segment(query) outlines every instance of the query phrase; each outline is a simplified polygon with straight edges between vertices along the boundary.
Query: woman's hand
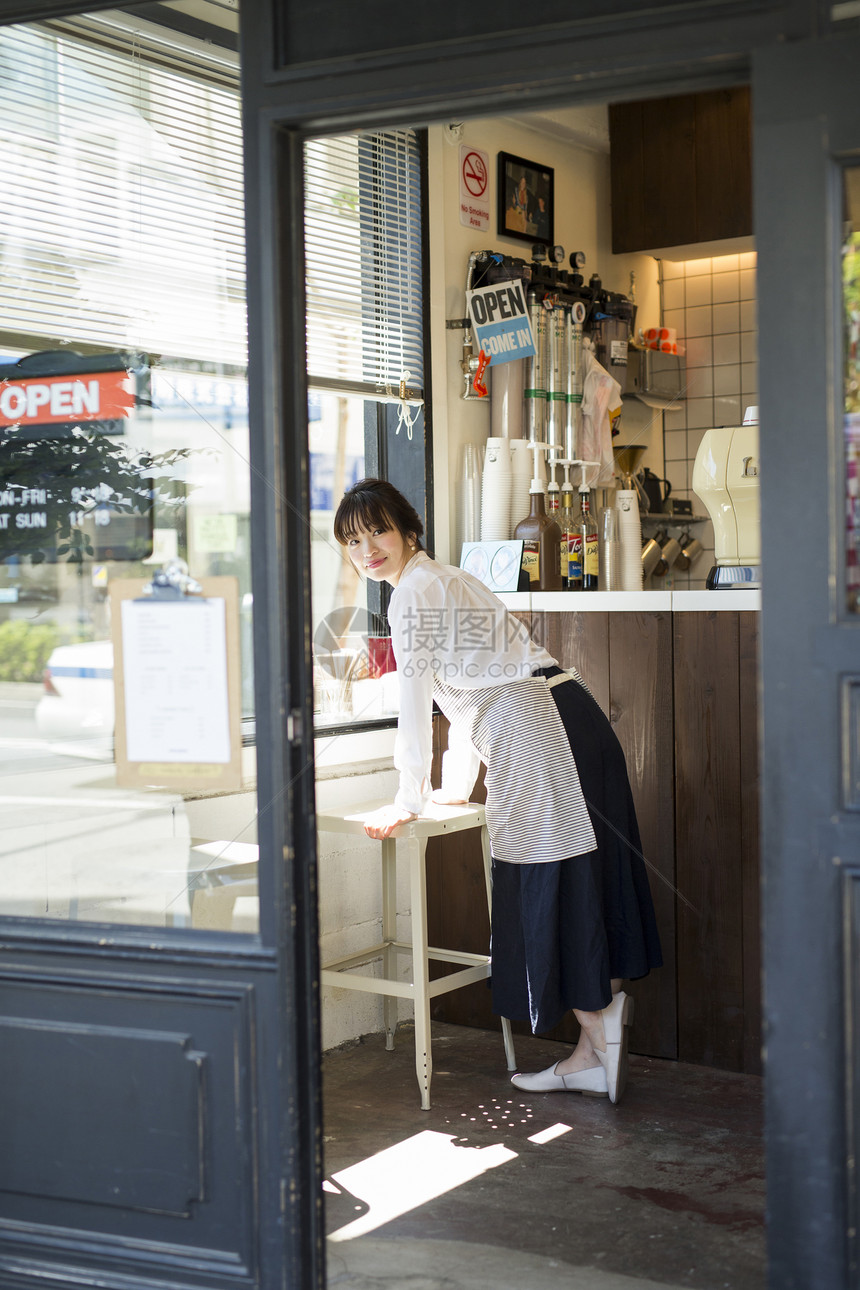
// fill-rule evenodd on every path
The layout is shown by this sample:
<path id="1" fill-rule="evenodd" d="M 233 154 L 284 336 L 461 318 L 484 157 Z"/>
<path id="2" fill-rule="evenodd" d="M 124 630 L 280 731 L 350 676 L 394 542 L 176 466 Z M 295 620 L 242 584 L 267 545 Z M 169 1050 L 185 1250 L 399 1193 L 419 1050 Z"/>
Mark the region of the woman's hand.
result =
<path id="1" fill-rule="evenodd" d="M 379 840 L 387 839 L 399 825 L 415 819 L 416 815 L 405 811 L 395 805 L 391 804 L 383 807 L 369 815 L 364 822 L 365 833 L 370 837 Z"/>
<path id="2" fill-rule="evenodd" d="M 432 793 L 432 801 L 438 804 L 447 805 L 463 805 L 467 804 L 467 799 L 456 797 L 439 790 Z"/>

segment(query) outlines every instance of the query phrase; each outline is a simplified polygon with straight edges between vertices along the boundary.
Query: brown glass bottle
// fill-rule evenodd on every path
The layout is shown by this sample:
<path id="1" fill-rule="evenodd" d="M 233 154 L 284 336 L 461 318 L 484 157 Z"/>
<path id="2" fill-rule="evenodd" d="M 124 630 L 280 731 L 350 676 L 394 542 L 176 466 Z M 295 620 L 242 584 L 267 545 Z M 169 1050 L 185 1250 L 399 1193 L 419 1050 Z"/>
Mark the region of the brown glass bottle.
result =
<path id="1" fill-rule="evenodd" d="M 535 489 L 534 482 L 530 493 L 530 514 L 518 523 L 514 530 L 514 538 L 524 540 L 522 568 L 529 573 L 530 590 L 543 590 L 554 591 L 562 589 L 560 558 L 561 530 L 556 520 L 546 514 L 542 485 Z"/>

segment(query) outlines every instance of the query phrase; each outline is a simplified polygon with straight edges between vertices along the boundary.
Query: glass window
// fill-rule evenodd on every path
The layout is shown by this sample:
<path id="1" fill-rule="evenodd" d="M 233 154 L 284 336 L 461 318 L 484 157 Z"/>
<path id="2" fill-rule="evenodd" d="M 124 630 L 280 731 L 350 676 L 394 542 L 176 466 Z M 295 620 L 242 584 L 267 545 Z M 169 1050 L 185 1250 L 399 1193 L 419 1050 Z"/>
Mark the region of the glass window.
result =
<path id="1" fill-rule="evenodd" d="M 242 153 L 237 55 L 114 12 L 59 23 L 0 28 L 0 123 L 5 181 L 0 198 L 0 700 L 3 708 L 0 869 L 0 913 L 13 915 L 257 932 L 256 858 Z M 171 600 L 172 588 L 147 590 L 166 563 L 177 558 L 204 590 Z"/>
<path id="2" fill-rule="evenodd" d="M 848 613 L 860 613 L 860 166 L 849 166 L 844 169 L 844 205 L 845 227 L 842 258 L 843 282 L 844 371 L 843 375 L 846 506 L 846 600 Z"/>
<path id="3" fill-rule="evenodd" d="M 308 141 L 305 149 L 306 221 L 305 225 L 311 503 L 315 729 L 320 732 L 394 719 L 399 705 L 386 619 L 387 589 L 363 583 L 332 534 L 332 518 L 344 489 L 366 475 L 383 475 L 405 489 L 420 513 L 425 509 L 423 254 L 421 207 L 422 167 L 419 138 L 413 130 L 326 137 Z"/>

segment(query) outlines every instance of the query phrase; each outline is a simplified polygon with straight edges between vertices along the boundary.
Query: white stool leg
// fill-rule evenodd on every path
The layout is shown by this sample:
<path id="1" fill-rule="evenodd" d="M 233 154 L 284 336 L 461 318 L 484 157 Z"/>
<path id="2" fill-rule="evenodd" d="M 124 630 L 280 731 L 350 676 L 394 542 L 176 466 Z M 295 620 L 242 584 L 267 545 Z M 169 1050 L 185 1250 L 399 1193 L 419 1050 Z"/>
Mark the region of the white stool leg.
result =
<path id="1" fill-rule="evenodd" d="M 393 945 L 397 938 L 396 921 L 396 843 L 394 839 L 388 838 L 381 841 L 382 891 L 382 938 L 386 945 L 383 956 L 383 970 L 387 979 L 393 979 L 397 972 L 397 952 Z M 387 1051 L 393 1051 L 398 1009 L 396 997 L 386 993 L 383 997 L 383 1013 L 385 1036 L 385 1046 Z"/>
<path id="2" fill-rule="evenodd" d="M 489 915 L 492 923 L 492 876 L 489 837 L 486 825 L 481 827 L 481 841 Z M 517 1067 L 512 1033 L 509 1019 L 502 1017 L 501 1024 L 507 1067 L 508 1071 L 516 1071 Z"/>
<path id="3" fill-rule="evenodd" d="M 429 976 L 425 857 L 426 841 L 417 839 L 415 847 L 410 846 L 410 869 L 414 1014 L 416 1071 L 421 1095 L 421 1109 L 430 1110 L 429 1090 L 432 1073 L 432 1062 L 430 1018 Z"/>

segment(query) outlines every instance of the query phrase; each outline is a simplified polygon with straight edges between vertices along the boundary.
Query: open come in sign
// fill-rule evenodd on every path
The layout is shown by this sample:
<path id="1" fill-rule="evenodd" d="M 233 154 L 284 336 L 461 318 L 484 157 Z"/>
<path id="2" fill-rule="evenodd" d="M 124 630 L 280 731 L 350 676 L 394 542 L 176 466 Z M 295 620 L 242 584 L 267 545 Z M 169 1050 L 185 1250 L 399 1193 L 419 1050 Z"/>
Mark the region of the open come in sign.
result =
<path id="1" fill-rule="evenodd" d="M 478 348 L 490 356 L 493 365 L 535 355 L 536 350 L 527 310 L 525 290 L 522 281 L 510 281 L 476 289 L 467 293 L 467 305 Z"/>

